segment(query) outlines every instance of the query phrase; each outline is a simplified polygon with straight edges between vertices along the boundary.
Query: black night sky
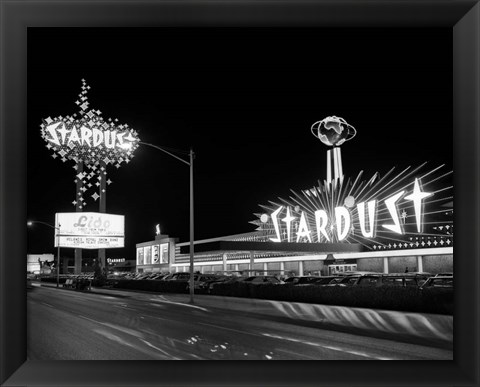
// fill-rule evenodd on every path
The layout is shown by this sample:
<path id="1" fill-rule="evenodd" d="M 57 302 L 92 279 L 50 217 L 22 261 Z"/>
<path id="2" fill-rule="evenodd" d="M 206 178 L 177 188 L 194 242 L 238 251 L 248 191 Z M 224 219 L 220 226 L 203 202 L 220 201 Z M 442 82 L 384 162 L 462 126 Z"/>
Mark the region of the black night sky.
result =
<path id="1" fill-rule="evenodd" d="M 357 137 L 341 146 L 345 176 L 353 176 L 363 169 L 368 177 L 377 171 L 384 173 L 394 166 L 401 168 L 429 161 L 432 167 L 445 164 L 452 169 L 452 35 L 450 29 L 340 29 L 196 28 L 118 29 L 28 28 L 28 219 L 54 223 L 56 212 L 74 212 L 75 184 L 74 162 L 53 159 L 39 131 L 42 119 L 78 113 L 77 99 L 84 78 L 91 88 L 88 94 L 90 108 L 100 110 L 104 118 L 115 118 L 138 131 L 141 141 L 187 151 L 192 147 L 195 153 L 195 240 L 254 231 L 255 227 L 249 223 L 261 209 L 258 205 L 280 197 L 288 197 L 290 189 L 299 190 L 313 187 L 317 181 L 326 177 L 326 147 L 311 134 L 310 127 L 315 122 L 331 115 L 340 116 L 357 129 Z M 113 183 L 107 189 L 107 213 L 125 215 L 126 248 L 107 250 L 107 257 L 135 258 L 135 244 L 153 239 L 157 222 L 164 233 L 186 242 L 189 237 L 189 168 L 168 155 L 141 145 L 129 164 L 107 170 Z M 28 254 L 55 253 L 53 230 L 37 224 L 28 234 Z M 97 211 L 98 207 L 92 199 L 85 211 Z M 63 249 L 62 255 L 73 255 L 73 250 Z"/>

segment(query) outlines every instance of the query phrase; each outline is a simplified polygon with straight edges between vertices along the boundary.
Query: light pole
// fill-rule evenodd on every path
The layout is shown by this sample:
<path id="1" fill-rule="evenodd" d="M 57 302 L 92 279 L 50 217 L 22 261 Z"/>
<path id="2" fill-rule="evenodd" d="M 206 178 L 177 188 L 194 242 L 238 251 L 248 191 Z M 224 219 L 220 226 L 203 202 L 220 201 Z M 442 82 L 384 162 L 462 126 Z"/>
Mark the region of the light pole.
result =
<path id="1" fill-rule="evenodd" d="M 39 223 L 50 227 L 56 230 L 57 230 L 57 279 L 56 286 L 58 289 L 59 285 L 59 281 L 60 261 L 60 244 L 59 236 L 60 227 L 59 229 L 60 224 L 58 227 L 48 223 L 41 221 L 27 221 L 27 226 L 32 226 L 34 222 L 35 223 Z"/>
<path id="2" fill-rule="evenodd" d="M 163 152 L 175 158 L 185 164 L 189 165 L 190 169 L 190 276 L 189 283 L 190 303 L 193 304 L 194 302 L 194 204 L 193 181 L 193 162 L 195 154 L 191 148 L 189 152 L 170 149 L 172 151 L 176 151 L 176 152 L 189 155 L 189 161 L 183 159 L 170 152 L 170 151 L 162 147 L 148 143 L 139 141 L 139 144 L 145 145 L 154 148 Z"/>

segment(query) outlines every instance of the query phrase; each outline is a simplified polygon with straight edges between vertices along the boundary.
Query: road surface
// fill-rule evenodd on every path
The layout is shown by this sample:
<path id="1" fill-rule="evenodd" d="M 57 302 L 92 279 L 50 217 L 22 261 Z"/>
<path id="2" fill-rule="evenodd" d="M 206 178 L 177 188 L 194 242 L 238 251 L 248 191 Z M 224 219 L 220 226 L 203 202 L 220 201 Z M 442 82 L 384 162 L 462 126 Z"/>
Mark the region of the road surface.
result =
<path id="1" fill-rule="evenodd" d="M 27 294 L 27 317 L 28 337 L 27 355 L 29 360 L 453 360 L 453 350 L 446 348 L 440 348 L 396 341 L 383 338 L 375 338 L 312 327 L 293 320 L 280 321 L 264 316 L 253 315 L 247 311 L 235 311 L 189 304 L 187 295 L 152 294 L 113 290 L 103 290 L 99 293 L 80 292 L 52 287 L 41 287 L 37 285 Z"/>

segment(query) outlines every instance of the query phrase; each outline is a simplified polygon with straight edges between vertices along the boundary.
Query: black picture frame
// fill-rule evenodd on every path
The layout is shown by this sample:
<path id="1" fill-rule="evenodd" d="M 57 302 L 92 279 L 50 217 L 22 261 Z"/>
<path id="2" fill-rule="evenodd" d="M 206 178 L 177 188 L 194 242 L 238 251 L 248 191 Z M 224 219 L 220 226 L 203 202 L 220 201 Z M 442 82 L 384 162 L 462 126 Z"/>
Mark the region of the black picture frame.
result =
<path id="1" fill-rule="evenodd" d="M 177 1 L 70 1 L 54 2 L 41 0 L 30 2 L 1 0 L 1 32 L 0 231 L 1 341 L 0 364 L 0 382 L 5 386 L 43 385 L 122 386 L 158 385 L 179 386 L 305 386 L 313 385 L 374 386 L 475 386 L 479 385 L 479 280 L 479 202 L 479 163 L 478 159 L 480 84 L 480 6 L 477 1 L 314 1 Z M 455 283 L 455 333 L 453 361 L 393 362 L 370 363 L 356 362 L 197 362 L 119 362 L 111 361 L 53 362 L 26 362 L 26 299 L 25 280 L 26 232 L 26 95 L 27 27 L 51 27 L 74 26 L 82 27 L 105 26 L 131 27 L 140 26 L 223 26 L 406 27 L 450 27 L 453 35 L 454 156 L 455 224 L 456 229 L 454 266 L 456 274 L 461 280 Z"/>

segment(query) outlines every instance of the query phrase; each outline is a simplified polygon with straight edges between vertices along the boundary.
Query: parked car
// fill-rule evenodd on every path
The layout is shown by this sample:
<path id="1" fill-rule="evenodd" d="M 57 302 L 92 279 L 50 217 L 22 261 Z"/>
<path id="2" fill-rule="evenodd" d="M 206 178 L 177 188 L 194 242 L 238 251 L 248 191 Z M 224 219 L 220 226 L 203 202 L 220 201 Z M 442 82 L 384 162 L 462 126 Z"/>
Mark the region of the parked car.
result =
<path id="1" fill-rule="evenodd" d="M 176 272 L 164 277 L 162 280 L 163 281 L 177 281 L 188 282 L 190 279 L 190 273 L 188 272 Z"/>
<path id="2" fill-rule="evenodd" d="M 340 287 L 352 286 L 357 282 L 358 278 L 362 277 L 362 275 L 350 275 L 346 276 L 334 278 L 327 284 L 324 286 L 342 286 Z"/>
<path id="3" fill-rule="evenodd" d="M 432 274 L 411 272 L 409 273 L 393 273 L 370 275 L 359 276 L 353 284 L 355 286 L 371 286 L 369 287 L 390 286 L 404 287 L 413 286 L 418 287 L 422 285 L 427 279 Z"/>
<path id="4" fill-rule="evenodd" d="M 216 281 L 226 276 L 221 276 L 213 274 L 195 274 L 194 277 L 194 289 L 199 291 L 202 292 L 207 292 L 208 284 L 212 281 Z M 186 288 L 189 289 L 189 283 Z"/>
<path id="5" fill-rule="evenodd" d="M 278 277 L 272 276 L 252 276 L 245 279 L 244 282 L 248 283 L 257 284 L 263 284 L 267 283 L 276 284 L 281 284 L 285 283 L 277 278 Z"/>
<path id="6" fill-rule="evenodd" d="M 316 281 L 312 283 L 312 285 L 319 286 L 324 286 L 332 284 L 332 285 L 337 283 L 346 278 L 347 277 L 339 276 L 325 276 L 323 277 L 319 277 Z"/>
<path id="7" fill-rule="evenodd" d="M 434 276 L 436 277 L 431 277 L 426 280 L 420 287 L 420 289 L 424 289 L 439 288 L 450 290 L 451 288 L 453 291 L 453 276 Z"/>
<path id="8" fill-rule="evenodd" d="M 439 273 L 435 275 L 435 277 L 444 276 L 454 277 L 453 276 L 453 272 L 441 272 L 443 273 Z"/>
<path id="9" fill-rule="evenodd" d="M 344 272 L 337 272 L 333 275 L 336 276 L 347 276 L 358 275 L 356 276 L 371 274 L 380 274 L 382 273 L 367 271 L 346 271 Z"/>
<path id="10" fill-rule="evenodd" d="M 170 274 L 168 273 L 159 273 L 157 274 L 150 279 L 155 280 L 160 280 L 164 278 L 168 275 Z"/>
<path id="11" fill-rule="evenodd" d="M 299 285 L 307 285 L 312 284 L 322 277 L 314 276 L 293 276 L 295 277 L 290 277 L 284 280 L 285 285 L 286 284 Z"/>
<path id="12" fill-rule="evenodd" d="M 232 284 L 237 282 L 241 282 L 245 281 L 245 280 L 250 277 L 244 276 L 238 276 L 235 275 L 231 276 L 227 276 L 226 278 L 222 278 L 215 280 L 209 282 L 208 284 L 207 293 L 211 293 L 216 285 L 225 283 L 226 284 Z"/>

